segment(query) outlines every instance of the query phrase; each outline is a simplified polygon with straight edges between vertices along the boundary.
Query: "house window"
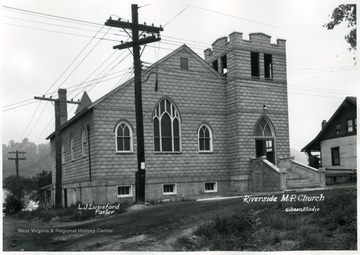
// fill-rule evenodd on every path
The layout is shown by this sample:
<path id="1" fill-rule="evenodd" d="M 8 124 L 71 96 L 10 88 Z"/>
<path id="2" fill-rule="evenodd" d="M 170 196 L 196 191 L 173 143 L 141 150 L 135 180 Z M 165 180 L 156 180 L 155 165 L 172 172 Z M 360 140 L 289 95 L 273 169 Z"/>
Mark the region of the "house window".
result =
<path id="1" fill-rule="evenodd" d="M 336 130 L 336 135 L 340 135 L 342 133 L 341 130 L 341 124 L 336 124 L 335 128 Z"/>
<path id="2" fill-rule="evenodd" d="M 132 186 L 130 185 L 126 185 L 128 186 L 117 186 L 117 197 L 132 197 Z"/>
<path id="3" fill-rule="evenodd" d="M 202 152 L 212 152 L 212 133 L 210 127 L 204 124 L 204 125 L 201 126 L 198 131 L 199 147 L 199 151 Z"/>
<path id="4" fill-rule="evenodd" d="M 354 131 L 353 122 L 353 120 L 352 119 L 348 119 L 347 122 L 347 132 L 350 133 Z"/>
<path id="5" fill-rule="evenodd" d="M 185 70 L 189 70 L 188 59 L 189 58 L 180 58 L 180 68 Z"/>
<path id="6" fill-rule="evenodd" d="M 172 195 L 177 194 L 176 184 L 163 184 L 163 194 L 166 195 Z"/>
<path id="7" fill-rule="evenodd" d="M 336 148 L 331 148 L 331 152 L 332 164 L 334 166 L 339 166 L 340 164 L 340 154 L 339 147 L 334 147 Z"/>
<path id="8" fill-rule="evenodd" d="M 264 64 L 265 78 L 268 79 L 272 79 L 273 77 L 273 72 L 272 55 L 270 54 L 264 54 Z"/>
<path id="9" fill-rule="evenodd" d="M 66 163 L 65 158 L 65 147 L 63 143 L 61 146 L 61 152 L 62 160 L 62 164 L 65 164 Z"/>
<path id="10" fill-rule="evenodd" d="M 155 108 L 153 115 L 154 137 L 154 147 L 155 151 L 160 152 L 178 152 L 181 150 L 181 146 L 180 129 L 181 125 L 180 120 L 180 116 L 178 111 L 174 104 L 171 103 L 169 99 L 164 98 L 158 104 Z"/>
<path id="11" fill-rule="evenodd" d="M 226 74 L 227 72 L 227 56 L 225 55 L 221 57 L 221 74 Z"/>
<path id="12" fill-rule="evenodd" d="M 88 133 L 86 128 L 84 128 L 86 127 L 82 128 L 82 155 L 84 158 L 87 154 L 87 149 L 88 137 Z"/>
<path id="13" fill-rule="evenodd" d="M 251 52 L 251 76 L 254 77 L 260 77 L 259 59 L 259 53 L 255 52 Z"/>
<path id="14" fill-rule="evenodd" d="M 73 134 L 70 138 L 70 149 L 71 159 L 72 161 L 75 160 L 75 145 L 74 138 Z"/>
<path id="15" fill-rule="evenodd" d="M 357 118 L 355 118 L 354 121 L 354 127 L 356 131 L 357 129 Z"/>
<path id="16" fill-rule="evenodd" d="M 218 73 L 218 60 L 216 60 L 212 62 L 212 66 Z"/>
<path id="17" fill-rule="evenodd" d="M 130 126 L 130 125 L 125 122 L 121 122 L 116 126 L 115 130 L 116 144 L 116 152 L 132 152 L 133 148 L 132 141 L 132 130 Z"/>
<path id="18" fill-rule="evenodd" d="M 206 193 L 217 192 L 217 182 L 205 182 L 204 185 L 204 192 Z"/>

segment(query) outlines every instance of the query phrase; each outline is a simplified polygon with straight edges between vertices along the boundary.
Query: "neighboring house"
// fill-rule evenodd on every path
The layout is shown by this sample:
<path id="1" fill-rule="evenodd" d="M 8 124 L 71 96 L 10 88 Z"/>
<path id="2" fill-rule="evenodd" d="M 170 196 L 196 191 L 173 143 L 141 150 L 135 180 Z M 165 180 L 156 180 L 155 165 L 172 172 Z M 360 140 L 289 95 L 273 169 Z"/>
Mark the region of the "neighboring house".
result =
<path id="1" fill-rule="evenodd" d="M 271 44 L 271 37 L 261 33 L 250 34 L 250 40 L 244 40 L 241 33 L 235 32 L 228 37 L 220 38 L 213 43 L 212 48 L 205 50 L 205 60 L 200 57 L 185 44 L 142 72 L 142 89 L 146 171 L 145 201 L 168 199 L 172 200 L 191 199 L 203 197 L 235 195 L 264 187 L 253 182 L 263 182 L 269 178 L 261 173 L 252 174 L 252 163 L 256 157 L 262 157 L 260 164 L 271 171 L 271 178 L 275 178 L 276 182 L 269 181 L 273 189 L 280 190 L 278 160 L 290 157 L 289 138 L 285 40 L 277 40 L 276 44 Z M 131 79 L 93 103 L 85 93 L 75 116 L 67 121 L 66 104 L 63 104 L 61 135 L 62 139 L 62 175 L 63 201 L 65 206 L 78 202 L 103 204 L 135 200 L 135 173 L 137 169 L 137 151 L 134 94 L 134 83 Z M 55 172 L 55 144 L 54 133 L 47 138 L 51 139 L 53 170 Z M 66 90 L 60 89 L 59 98 L 66 99 Z M 159 84 L 155 90 L 155 79 Z M 52 174 L 54 185 L 56 174 Z"/>
<path id="2" fill-rule="evenodd" d="M 356 177 L 357 161 L 357 122 L 356 97 L 346 97 L 345 99 L 327 123 L 324 119 L 322 123 L 322 129 L 316 137 L 307 145 L 302 149 L 307 155 L 320 154 L 321 167 L 326 169 L 326 179 L 327 183 L 342 182 L 352 180 Z"/>

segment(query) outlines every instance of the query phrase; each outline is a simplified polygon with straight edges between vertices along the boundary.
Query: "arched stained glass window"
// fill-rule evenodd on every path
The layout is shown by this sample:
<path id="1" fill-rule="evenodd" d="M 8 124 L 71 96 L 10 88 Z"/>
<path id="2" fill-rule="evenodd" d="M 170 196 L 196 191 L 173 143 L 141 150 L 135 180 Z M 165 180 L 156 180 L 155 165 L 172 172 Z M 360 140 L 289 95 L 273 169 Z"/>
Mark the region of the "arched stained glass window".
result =
<path id="1" fill-rule="evenodd" d="M 131 126 L 127 123 L 123 121 L 119 123 L 115 129 L 116 145 L 116 151 L 119 152 L 132 152 L 133 148 L 132 142 L 133 144 L 132 137 L 132 131 Z"/>
<path id="2" fill-rule="evenodd" d="M 168 99 L 164 97 L 157 105 L 154 110 L 153 114 L 154 136 L 154 147 L 155 151 L 162 152 L 175 152 L 181 150 L 181 124 L 179 114 L 177 109 L 175 105 Z"/>
<path id="3" fill-rule="evenodd" d="M 210 127 L 204 124 L 204 125 L 201 126 L 198 131 L 199 147 L 199 151 L 202 152 L 211 152 L 212 150 L 212 133 Z"/>

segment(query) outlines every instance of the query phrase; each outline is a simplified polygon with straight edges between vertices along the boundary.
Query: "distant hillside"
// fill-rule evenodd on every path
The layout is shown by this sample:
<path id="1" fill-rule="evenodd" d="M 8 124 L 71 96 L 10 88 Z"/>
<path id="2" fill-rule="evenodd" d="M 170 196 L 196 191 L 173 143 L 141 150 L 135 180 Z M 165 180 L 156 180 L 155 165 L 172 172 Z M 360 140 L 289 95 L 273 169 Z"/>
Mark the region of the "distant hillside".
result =
<path id="1" fill-rule="evenodd" d="M 15 151 L 26 152 L 20 155 L 26 159 L 22 160 L 19 160 L 19 175 L 26 178 L 32 177 L 43 171 L 50 171 L 51 169 L 50 144 L 41 144 L 37 145 L 26 138 L 20 142 L 16 143 L 12 140 L 7 144 L 2 144 L 2 152 L 3 160 L 2 165 L 3 179 L 11 175 L 16 175 L 16 171 L 15 160 L 9 160 L 9 158 L 15 158 L 16 154 L 14 153 Z"/>
<path id="2" fill-rule="evenodd" d="M 308 165 L 308 158 L 305 153 L 299 151 L 293 148 L 290 148 L 290 155 L 295 157 L 295 160 L 306 165 Z"/>

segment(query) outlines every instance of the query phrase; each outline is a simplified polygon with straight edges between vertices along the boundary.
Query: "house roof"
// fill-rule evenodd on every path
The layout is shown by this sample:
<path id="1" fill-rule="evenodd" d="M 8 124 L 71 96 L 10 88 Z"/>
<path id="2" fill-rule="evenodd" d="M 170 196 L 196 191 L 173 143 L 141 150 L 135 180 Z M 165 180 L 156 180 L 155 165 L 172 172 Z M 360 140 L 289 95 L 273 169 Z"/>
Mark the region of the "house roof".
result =
<path id="1" fill-rule="evenodd" d="M 126 89 L 128 86 L 133 85 L 134 79 L 133 77 L 127 81 L 113 90 L 109 92 L 94 102 L 92 103 L 85 91 L 80 104 L 76 111 L 76 115 L 61 126 L 61 130 L 62 130 L 69 126 L 74 122 L 89 112 L 101 102 L 105 100 L 109 97 L 114 93 L 117 93 L 121 91 Z M 167 60 L 181 51 L 184 50 L 186 51 L 197 60 L 217 78 L 220 80 L 224 79 L 222 75 L 215 70 L 203 59 L 190 48 L 185 44 L 184 44 L 172 52 L 156 62 L 149 67 L 142 71 L 142 77 L 147 77 L 151 72 L 157 69 L 157 67 Z M 46 139 L 50 139 L 54 137 L 55 133 L 56 132 L 52 132 Z M 84 104 L 83 102 L 84 99 Z"/>
<path id="2" fill-rule="evenodd" d="M 347 102 L 356 106 L 356 97 L 346 97 L 342 103 L 331 117 L 328 122 L 325 123 L 322 129 L 314 139 L 301 150 L 303 152 L 305 152 L 313 150 L 319 150 L 320 148 L 320 142 L 322 137 L 328 130 L 332 122 Z"/>

